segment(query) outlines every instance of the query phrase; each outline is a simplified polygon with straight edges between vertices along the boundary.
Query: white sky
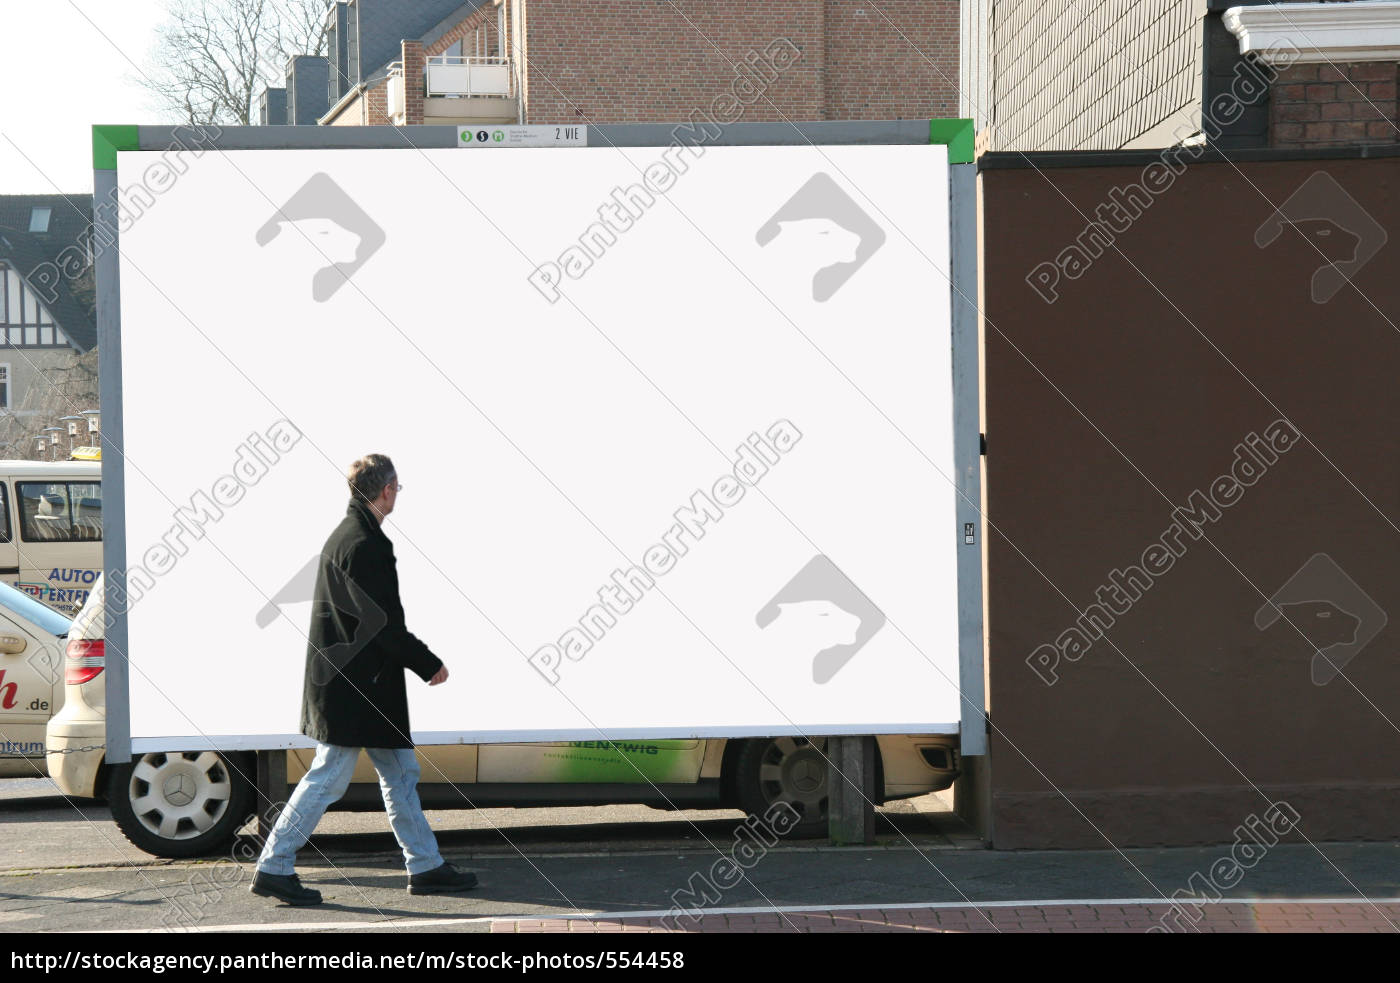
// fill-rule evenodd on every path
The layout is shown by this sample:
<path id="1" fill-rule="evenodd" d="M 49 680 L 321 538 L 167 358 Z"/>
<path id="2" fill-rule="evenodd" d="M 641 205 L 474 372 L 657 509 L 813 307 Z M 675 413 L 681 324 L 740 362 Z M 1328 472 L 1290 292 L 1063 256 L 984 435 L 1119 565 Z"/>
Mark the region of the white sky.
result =
<path id="1" fill-rule="evenodd" d="M 138 85 L 139 70 L 146 68 L 157 25 L 165 18 L 160 0 L 0 0 L 0 92 L 4 93 L 0 116 L 0 194 L 33 193 L 76 193 L 92 191 L 91 125 L 96 124 L 127 124 L 163 122 L 154 111 L 152 97 Z"/>

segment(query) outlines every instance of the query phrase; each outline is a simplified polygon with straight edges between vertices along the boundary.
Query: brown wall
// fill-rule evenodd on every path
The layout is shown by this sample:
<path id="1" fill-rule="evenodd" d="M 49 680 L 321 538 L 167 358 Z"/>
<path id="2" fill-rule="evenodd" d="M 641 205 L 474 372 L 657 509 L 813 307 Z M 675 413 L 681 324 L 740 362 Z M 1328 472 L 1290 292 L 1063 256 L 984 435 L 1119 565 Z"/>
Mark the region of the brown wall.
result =
<path id="1" fill-rule="evenodd" d="M 1255 245 L 1255 230 L 1316 171 L 1332 176 L 1393 238 L 1400 229 L 1400 158 L 1193 164 L 1152 202 L 1076 280 L 1064 275 L 1050 304 L 1025 281 L 1028 273 L 1075 241 L 1112 188 L 1141 181 L 1144 159 L 1132 166 L 996 169 L 983 159 L 989 606 L 993 844 L 1001 848 L 1230 843 L 1238 825 L 1282 799 L 1300 814 L 1299 830 L 1311 840 L 1392 839 L 1400 832 L 1400 473 L 1400 329 L 1400 280 L 1394 276 L 1397 242 L 1391 241 L 1325 304 L 1312 301 L 1311 276 L 1324 259 L 1312 243 L 1350 253 L 1344 233 L 1307 241 L 1291 225 L 1266 249 Z M 1185 550 L 1076 662 L 1062 658 L 1051 686 L 1027 665 L 1028 656 L 1072 626 L 1097 589 L 1171 529 L 1173 509 L 1232 469 L 1237 444 L 1282 416 L 1304 435 L 1194 539 L 1177 535 Z M 1313 652 L 1343 620 L 1319 621 L 1321 605 L 1288 607 L 1288 621 L 1257 629 L 1254 614 L 1311 556 L 1324 553 L 1388 614 L 1389 622 L 1324 686 L 1312 679 Z M 1333 573 L 1312 597 L 1374 620 Z M 1353 229 L 1365 224 L 1325 194 L 1294 217 L 1339 217 Z"/>

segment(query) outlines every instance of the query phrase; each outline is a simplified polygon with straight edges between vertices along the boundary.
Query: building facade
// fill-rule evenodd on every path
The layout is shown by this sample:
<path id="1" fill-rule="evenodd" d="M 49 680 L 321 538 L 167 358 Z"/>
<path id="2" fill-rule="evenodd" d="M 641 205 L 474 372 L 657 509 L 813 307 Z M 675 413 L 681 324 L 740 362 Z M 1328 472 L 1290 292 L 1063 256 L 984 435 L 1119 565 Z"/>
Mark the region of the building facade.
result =
<path id="1" fill-rule="evenodd" d="M 95 300 L 90 257 L 92 200 L 88 195 L 0 195 L 0 458 L 67 458 L 73 447 L 96 443 L 97 414 L 82 416 L 97 407 Z M 39 439 L 45 428 L 53 428 L 45 438 Z"/>
<path id="2" fill-rule="evenodd" d="M 954 0 L 891 0 L 875 5 L 852 0 L 778 0 L 760 5 L 682 0 L 647 5 L 630 0 L 482 0 L 452 3 L 346 0 L 331 4 L 327 18 L 327 98 L 314 120 L 324 125 L 642 122 L 688 120 L 729 90 L 744 104 L 743 119 L 760 121 L 950 117 L 958 114 L 959 4 Z M 312 123 L 310 103 L 296 104 L 307 90 L 298 80 L 312 70 L 307 59 L 295 59 L 286 90 L 269 90 L 263 101 L 265 122 Z M 285 119 L 275 109 L 285 99 Z"/>
<path id="3" fill-rule="evenodd" d="M 1400 4 L 1392 0 L 1269 3 L 1258 0 L 1112 0 L 1085 9 L 1021 0 L 972 0 L 964 5 L 960 70 L 964 114 L 977 121 L 981 149 L 1003 151 L 1122 150 L 1205 144 L 1219 149 L 1314 148 L 1398 142 L 1395 91 L 1400 50 Z"/>

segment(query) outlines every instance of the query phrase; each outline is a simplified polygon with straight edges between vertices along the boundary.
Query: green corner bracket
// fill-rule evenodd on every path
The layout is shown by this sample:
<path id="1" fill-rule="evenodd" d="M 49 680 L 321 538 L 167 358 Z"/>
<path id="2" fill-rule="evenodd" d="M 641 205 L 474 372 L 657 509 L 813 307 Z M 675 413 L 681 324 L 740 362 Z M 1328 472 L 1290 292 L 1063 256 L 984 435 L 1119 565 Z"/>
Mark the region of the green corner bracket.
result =
<path id="1" fill-rule="evenodd" d="M 93 164 L 95 170 L 115 170 L 117 162 L 117 151 L 139 150 L 138 126 L 133 125 L 94 125 L 92 129 L 93 145 Z"/>
<path id="2" fill-rule="evenodd" d="M 974 125 L 972 119 L 957 118 L 953 119 L 930 119 L 930 144 L 947 144 L 949 151 L 949 160 L 950 164 L 973 163 L 975 158 L 975 140 Z"/>

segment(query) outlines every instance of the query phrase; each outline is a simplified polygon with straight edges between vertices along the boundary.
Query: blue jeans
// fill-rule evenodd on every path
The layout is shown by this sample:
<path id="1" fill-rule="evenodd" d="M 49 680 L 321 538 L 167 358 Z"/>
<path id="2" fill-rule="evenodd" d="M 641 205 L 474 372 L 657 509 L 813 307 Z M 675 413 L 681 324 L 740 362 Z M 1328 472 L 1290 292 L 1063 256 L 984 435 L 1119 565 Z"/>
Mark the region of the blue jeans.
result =
<path id="1" fill-rule="evenodd" d="M 258 861 L 257 868 L 260 872 L 285 876 L 293 873 L 296 853 L 307 841 L 328 807 L 343 796 L 350 782 L 360 749 L 318 744 L 314 760 L 281 813 Z M 443 863 L 436 841 L 422 810 L 417 791 L 420 769 L 413 749 L 383 749 L 365 748 L 378 775 L 389 823 L 403 852 L 408 872 L 411 876 L 434 869 Z"/>

